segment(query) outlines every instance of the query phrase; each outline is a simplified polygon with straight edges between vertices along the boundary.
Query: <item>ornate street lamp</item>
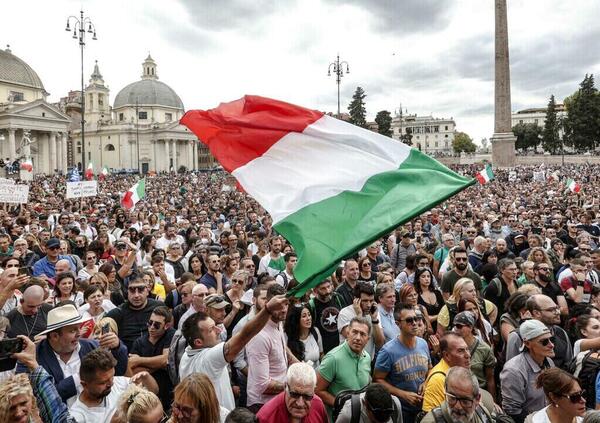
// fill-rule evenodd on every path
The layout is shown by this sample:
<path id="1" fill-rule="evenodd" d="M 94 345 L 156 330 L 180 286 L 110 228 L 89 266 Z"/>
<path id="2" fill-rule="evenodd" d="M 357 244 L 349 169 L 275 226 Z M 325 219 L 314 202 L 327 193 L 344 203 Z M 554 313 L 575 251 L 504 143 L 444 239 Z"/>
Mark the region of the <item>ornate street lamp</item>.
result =
<path id="1" fill-rule="evenodd" d="M 331 75 L 332 70 L 336 77 L 337 91 L 337 117 L 340 118 L 340 87 L 341 79 L 344 73 L 343 68 L 345 64 L 346 68 L 346 74 L 350 73 L 349 72 L 349 64 L 345 61 L 340 62 L 340 58 L 338 53 L 335 62 L 330 63 L 328 69 L 328 76 L 332 76 Z"/>

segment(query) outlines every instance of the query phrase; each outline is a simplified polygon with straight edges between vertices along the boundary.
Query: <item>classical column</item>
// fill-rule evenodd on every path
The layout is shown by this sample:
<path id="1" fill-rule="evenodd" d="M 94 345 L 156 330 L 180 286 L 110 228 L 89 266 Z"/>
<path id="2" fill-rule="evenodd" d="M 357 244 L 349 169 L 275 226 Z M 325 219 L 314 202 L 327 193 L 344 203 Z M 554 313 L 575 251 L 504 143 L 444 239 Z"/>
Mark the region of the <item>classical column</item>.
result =
<path id="1" fill-rule="evenodd" d="M 193 142 L 193 170 L 197 170 L 198 166 L 198 143 L 195 139 Z"/>
<path id="2" fill-rule="evenodd" d="M 53 174 L 55 171 L 57 166 L 56 141 L 56 132 L 52 132 L 50 133 L 49 142 L 49 174 Z"/>
<path id="3" fill-rule="evenodd" d="M 56 146 L 57 154 L 56 153 L 57 161 L 57 171 L 61 172 L 62 170 L 62 145 L 61 138 L 62 134 L 60 134 L 59 137 L 56 142 Z"/>
<path id="4" fill-rule="evenodd" d="M 510 72 L 507 20 L 507 4 L 506 0 L 495 0 L 495 118 L 494 133 L 491 139 L 492 145 L 492 161 L 494 166 L 503 168 L 515 166 L 515 144 L 516 138 L 512 132 L 511 111 Z"/>
<path id="5" fill-rule="evenodd" d="M 15 160 L 16 158 L 16 152 L 15 133 L 16 129 L 9 128 L 8 131 L 8 157 L 10 158 L 11 162 Z"/>
<path id="6" fill-rule="evenodd" d="M 49 137 L 48 133 L 41 133 L 38 137 L 38 143 L 37 166 L 34 170 L 35 173 L 42 173 L 49 174 L 47 157 L 48 157 L 49 146 L 48 143 Z"/>
<path id="7" fill-rule="evenodd" d="M 176 173 L 178 171 L 177 154 L 177 140 L 172 140 L 173 144 L 173 168 Z"/>
<path id="8" fill-rule="evenodd" d="M 66 175 L 67 174 L 67 170 L 68 162 L 67 157 L 68 153 L 67 148 L 67 133 L 63 131 L 61 138 L 61 168 L 62 172 Z"/>
<path id="9" fill-rule="evenodd" d="M 166 161 L 165 170 L 168 172 L 170 172 L 170 141 L 172 140 L 166 139 L 164 140 L 165 144 L 165 157 Z"/>

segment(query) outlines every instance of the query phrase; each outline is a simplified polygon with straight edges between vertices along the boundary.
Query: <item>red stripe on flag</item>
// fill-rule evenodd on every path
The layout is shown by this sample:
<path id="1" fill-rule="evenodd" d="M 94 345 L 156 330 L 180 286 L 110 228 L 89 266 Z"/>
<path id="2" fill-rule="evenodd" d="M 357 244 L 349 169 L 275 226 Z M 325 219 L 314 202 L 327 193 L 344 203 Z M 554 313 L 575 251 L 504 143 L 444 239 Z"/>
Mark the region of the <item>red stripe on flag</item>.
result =
<path id="1" fill-rule="evenodd" d="M 475 176 L 475 177 L 478 181 L 482 185 L 486 183 L 486 181 L 482 175 L 481 172 L 478 172 Z"/>
<path id="2" fill-rule="evenodd" d="M 243 98 L 232 102 L 220 104 L 217 108 L 205 111 L 201 110 L 188 111 L 179 122 L 188 127 L 210 150 L 212 154 L 228 172 L 232 172 L 236 169 L 261 156 L 273 145 L 289 132 L 302 132 L 308 126 L 322 117 L 323 113 L 280 101 L 258 96 L 244 96 Z"/>
<path id="3" fill-rule="evenodd" d="M 132 199 L 133 193 L 132 191 L 127 191 L 124 196 L 121 202 L 121 205 L 127 209 L 129 209 L 133 208 L 134 204 Z"/>

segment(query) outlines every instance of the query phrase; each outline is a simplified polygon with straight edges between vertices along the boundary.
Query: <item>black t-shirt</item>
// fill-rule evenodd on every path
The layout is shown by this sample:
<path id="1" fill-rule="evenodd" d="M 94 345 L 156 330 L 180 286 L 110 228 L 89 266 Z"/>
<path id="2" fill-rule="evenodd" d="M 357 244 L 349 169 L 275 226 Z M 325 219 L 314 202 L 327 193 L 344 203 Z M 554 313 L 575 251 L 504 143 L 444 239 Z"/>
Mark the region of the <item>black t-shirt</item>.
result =
<path id="1" fill-rule="evenodd" d="M 24 316 L 16 309 L 11 310 L 5 317 L 10 321 L 10 329 L 7 333 L 7 338 L 14 338 L 18 335 L 24 335 L 29 337 L 33 342 L 34 336 L 47 329 L 47 313 L 53 308 L 51 305 L 44 303 L 41 306 L 37 314 L 30 316 Z"/>
<path id="2" fill-rule="evenodd" d="M 352 304 L 354 298 L 353 293 L 353 289 L 345 282 L 344 282 L 338 286 L 335 291 L 336 293 L 340 295 L 342 302 L 342 308 Z"/>
<path id="3" fill-rule="evenodd" d="M 541 289 L 542 293 L 543 294 L 549 297 L 558 305 L 557 296 L 564 296 L 563 292 L 556 282 L 552 281 L 548 282 L 545 287 L 541 285 L 534 279 L 533 284 L 537 286 Z"/>
<path id="4" fill-rule="evenodd" d="M 175 333 L 175 329 L 169 328 L 160 340 L 155 344 L 151 343 L 147 334 L 135 340 L 130 353 L 139 355 L 141 357 L 154 357 L 163 354 L 163 350 L 169 348 L 173 337 Z M 173 397 L 173 386 L 166 368 L 153 371 L 152 375 L 156 381 L 159 387 L 159 396 L 163 405 L 163 410 L 168 410 Z"/>
<path id="5" fill-rule="evenodd" d="M 324 354 L 325 354 L 335 347 L 339 345 L 339 334 L 337 324 L 338 314 L 342 307 L 341 298 L 334 293 L 330 301 L 326 303 L 324 303 L 315 298 L 309 302 L 314 305 L 314 310 L 312 306 L 310 308 L 313 315 L 314 326 L 318 328 L 321 334 L 323 344 Z"/>
<path id="6" fill-rule="evenodd" d="M 133 344 L 138 338 L 147 334 L 147 323 L 153 310 L 164 303 L 156 300 L 148 299 L 145 307 L 140 310 L 134 310 L 129 307 L 129 302 L 126 302 L 120 306 L 108 312 L 105 316 L 114 319 L 117 324 L 119 332 L 118 335 L 119 337 L 127 347 L 130 352 Z"/>
<path id="7" fill-rule="evenodd" d="M 507 300 L 511 295 L 509 290 L 506 284 L 500 276 L 498 279 L 501 284 L 501 292 L 499 293 L 496 283 L 492 280 L 486 288 L 484 292 L 484 298 L 489 301 L 495 304 L 498 310 L 497 314 L 500 316 L 505 313 L 505 304 Z"/>

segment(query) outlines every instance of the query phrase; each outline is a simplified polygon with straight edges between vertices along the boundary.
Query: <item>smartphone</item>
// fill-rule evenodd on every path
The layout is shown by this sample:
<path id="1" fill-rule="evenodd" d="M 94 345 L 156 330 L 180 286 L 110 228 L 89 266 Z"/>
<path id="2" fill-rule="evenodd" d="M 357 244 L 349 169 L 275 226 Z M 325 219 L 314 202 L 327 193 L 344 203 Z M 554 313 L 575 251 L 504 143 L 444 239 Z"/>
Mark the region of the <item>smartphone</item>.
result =
<path id="1" fill-rule="evenodd" d="M 29 268 L 25 267 L 20 267 L 18 271 L 18 275 L 23 275 L 30 276 Z"/>
<path id="2" fill-rule="evenodd" d="M 22 339 L 18 338 L 6 339 L 0 340 L 0 359 L 10 358 L 12 354 L 21 352 L 23 349 L 23 343 Z"/>
<path id="3" fill-rule="evenodd" d="M 103 325 L 101 331 L 102 335 L 109 333 L 110 329 L 110 327 L 108 323 L 107 323 Z"/>
<path id="4" fill-rule="evenodd" d="M 370 314 L 372 314 L 376 312 L 377 311 L 377 307 L 376 305 L 372 305 L 370 309 Z"/>

